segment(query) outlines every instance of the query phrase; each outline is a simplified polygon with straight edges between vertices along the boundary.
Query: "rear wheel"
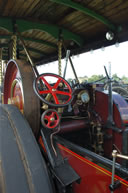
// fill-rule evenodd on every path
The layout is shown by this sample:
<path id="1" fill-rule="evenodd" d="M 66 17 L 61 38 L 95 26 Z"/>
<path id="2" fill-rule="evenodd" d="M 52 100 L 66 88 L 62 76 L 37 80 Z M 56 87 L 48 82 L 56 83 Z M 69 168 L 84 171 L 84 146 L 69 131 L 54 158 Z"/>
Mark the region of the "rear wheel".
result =
<path id="1" fill-rule="evenodd" d="M 44 193 L 53 193 L 53 189 L 51 184 L 51 180 L 49 177 L 47 169 L 46 164 L 42 156 L 34 136 L 27 122 L 22 115 L 17 107 L 10 105 L 0 105 L 0 192 L 3 193 Z"/>

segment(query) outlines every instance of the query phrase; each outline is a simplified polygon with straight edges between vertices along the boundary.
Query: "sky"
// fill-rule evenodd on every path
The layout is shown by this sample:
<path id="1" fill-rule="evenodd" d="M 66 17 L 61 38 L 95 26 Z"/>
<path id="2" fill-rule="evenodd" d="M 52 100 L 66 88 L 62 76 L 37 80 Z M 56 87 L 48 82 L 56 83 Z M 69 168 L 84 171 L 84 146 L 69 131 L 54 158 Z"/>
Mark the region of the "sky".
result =
<path id="1" fill-rule="evenodd" d="M 99 75 L 103 74 L 105 77 L 104 65 L 108 69 L 111 62 L 111 73 L 112 75 L 116 73 L 120 79 L 123 75 L 124 76 L 128 77 L 128 42 L 123 42 L 125 43 L 116 43 L 115 45 L 104 48 L 103 48 L 96 50 L 89 50 L 91 51 L 80 55 L 77 55 L 72 57 L 72 61 L 74 65 L 78 77 L 82 77 L 85 76 L 90 77 L 93 75 Z M 58 74 L 58 62 L 52 62 L 54 63 L 47 64 L 40 67 L 38 67 L 39 73 L 44 73 L 48 72 Z M 70 78 L 74 78 L 74 75 L 71 68 L 70 62 L 68 62 L 67 67 L 66 75 L 66 79 Z M 63 73 L 65 65 L 65 60 L 62 60 L 62 76 L 63 74 Z"/>

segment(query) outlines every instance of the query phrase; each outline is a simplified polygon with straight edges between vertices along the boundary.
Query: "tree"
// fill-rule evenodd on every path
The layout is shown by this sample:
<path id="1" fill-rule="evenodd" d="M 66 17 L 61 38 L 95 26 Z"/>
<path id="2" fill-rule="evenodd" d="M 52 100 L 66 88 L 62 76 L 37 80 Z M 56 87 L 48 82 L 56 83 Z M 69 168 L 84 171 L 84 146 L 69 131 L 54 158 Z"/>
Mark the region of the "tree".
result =
<path id="1" fill-rule="evenodd" d="M 116 81 L 120 81 L 122 79 L 118 77 L 116 73 L 114 74 L 113 74 L 112 78 Z"/>
<path id="2" fill-rule="evenodd" d="M 92 75 L 89 79 L 88 77 L 88 82 L 94 82 L 98 80 L 99 80 L 101 81 L 99 82 L 103 82 L 105 81 L 100 79 L 103 79 L 105 77 L 102 75 Z"/>
<path id="3" fill-rule="evenodd" d="M 128 84 L 128 77 L 124 76 L 123 75 L 122 80 L 124 83 L 124 84 Z"/>

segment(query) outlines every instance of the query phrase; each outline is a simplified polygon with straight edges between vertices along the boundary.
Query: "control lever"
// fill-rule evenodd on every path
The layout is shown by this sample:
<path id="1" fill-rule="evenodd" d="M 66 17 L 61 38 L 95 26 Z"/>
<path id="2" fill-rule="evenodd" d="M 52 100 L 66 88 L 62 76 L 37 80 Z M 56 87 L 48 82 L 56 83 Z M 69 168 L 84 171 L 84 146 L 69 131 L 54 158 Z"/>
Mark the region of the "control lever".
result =
<path id="1" fill-rule="evenodd" d="M 106 67 L 104 66 L 105 71 L 108 82 L 108 93 L 109 97 L 108 98 L 108 114 L 107 125 L 111 125 L 110 126 L 114 125 L 113 116 L 113 105 L 112 90 L 112 79 L 108 74 Z"/>
<path id="2" fill-rule="evenodd" d="M 108 97 L 109 95 L 108 100 L 108 117 L 106 125 L 108 128 L 113 128 L 111 129 L 117 132 L 120 133 L 122 130 L 116 127 L 115 128 L 115 123 L 113 119 L 113 105 L 112 90 L 112 85 L 111 70 L 111 65 L 109 68 L 109 75 L 106 68 L 104 65 L 104 67 L 106 75 L 108 82 L 107 80 L 108 84 Z"/>
<path id="3" fill-rule="evenodd" d="M 79 80 L 76 73 L 72 60 L 70 56 L 69 55 L 69 59 L 71 66 L 72 69 L 77 83 L 79 84 Z M 66 48 L 63 42 L 63 46 L 66 53 Z"/>
<path id="4" fill-rule="evenodd" d="M 104 68 L 108 81 L 110 78 L 107 71 L 106 66 L 104 66 Z"/>
<path id="5" fill-rule="evenodd" d="M 64 72 L 63 77 L 65 79 L 67 67 L 68 60 L 70 55 L 70 50 L 67 50 L 66 55 L 66 59 L 65 57 L 66 60 Z"/>
<path id="6" fill-rule="evenodd" d="M 110 183 L 109 188 L 111 192 L 112 193 L 118 188 L 121 186 L 121 182 L 119 180 L 115 181 L 114 182 L 115 172 L 115 167 L 116 159 L 117 157 L 128 160 L 128 156 L 126 155 L 124 155 L 117 153 L 117 150 L 113 150 L 112 154 L 113 158 L 112 170 L 112 174 L 111 185 Z"/>

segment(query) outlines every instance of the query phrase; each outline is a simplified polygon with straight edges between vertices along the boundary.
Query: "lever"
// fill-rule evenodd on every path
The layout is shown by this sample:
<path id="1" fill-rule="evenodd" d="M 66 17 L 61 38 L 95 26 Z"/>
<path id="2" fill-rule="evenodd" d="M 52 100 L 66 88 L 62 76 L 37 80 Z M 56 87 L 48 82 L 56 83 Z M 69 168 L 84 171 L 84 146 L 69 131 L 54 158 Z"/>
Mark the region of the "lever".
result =
<path id="1" fill-rule="evenodd" d="M 65 57 L 66 60 L 64 72 L 63 77 L 65 79 L 67 67 L 68 60 L 70 55 L 70 50 L 67 50 L 66 55 L 66 59 Z"/>

